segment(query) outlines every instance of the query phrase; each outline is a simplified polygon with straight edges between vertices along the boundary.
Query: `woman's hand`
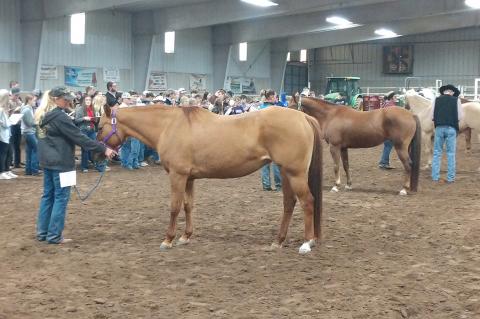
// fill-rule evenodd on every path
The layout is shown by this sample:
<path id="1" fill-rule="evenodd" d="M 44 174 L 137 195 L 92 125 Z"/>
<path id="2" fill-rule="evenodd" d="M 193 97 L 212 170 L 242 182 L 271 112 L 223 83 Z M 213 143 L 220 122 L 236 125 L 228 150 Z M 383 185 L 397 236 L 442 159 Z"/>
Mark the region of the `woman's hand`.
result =
<path id="1" fill-rule="evenodd" d="M 110 159 L 114 156 L 117 155 L 117 154 L 118 153 L 113 150 L 109 148 L 106 148 L 105 153 L 104 153 L 106 157 Z"/>

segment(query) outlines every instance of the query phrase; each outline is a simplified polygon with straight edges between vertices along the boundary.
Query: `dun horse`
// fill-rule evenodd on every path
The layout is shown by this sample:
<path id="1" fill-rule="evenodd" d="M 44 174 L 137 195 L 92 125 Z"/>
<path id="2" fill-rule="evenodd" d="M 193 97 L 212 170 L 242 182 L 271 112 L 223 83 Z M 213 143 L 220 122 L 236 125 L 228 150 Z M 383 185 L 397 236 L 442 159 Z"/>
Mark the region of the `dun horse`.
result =
<path id="1" fill-rule="evenodd" d="M 97 139 L 104 142 L 107 146 L 117 148 L 129 136 L 135 137 L 158 151 L 164 167 L 168 174 L 171 186 L 171 200 L 170 221 L 165 239 L 161 245 L 161 250 L 171 248 L 176 235 L 177 218 L 183 202 L 186 219 L 185 231 L 176 244 L 188 244 L 193 231 L 192 215 L 194 188 L 194 180 L 204 178 L 234 178 L 247 175 L 257 170 L 265 164 L 273 161 L 281 167 L 284 210 L 280 228 L 276 242 L 271 245 L 280 248 L 284 242 L 297 197 L 304 211 L 304 233 L 305 241 L 299 249 L 299 253 L 308 253 L 317 240 L 321 240 L 322 192 L 321 194 L 322 161 L 320 128 L 315 119 L 303 113 L 288 109 L 270 108 L 263 111 L 234 116 L 219 116 L 201 108 L 193 107 L 178 108 L 155 105 L 155 106 L 126 108 L 115 111 L 106 110 L 99 123 L 100 130 Z"/>
<path id="2" fill-rule="evenodd" d="M 347 180 L 346 189 L 351 189 L 352 182 L 349 171 L 348 148 L 368 148 L 376 146 L 388 139 L 392 141 L 405 170 L 405 177 L 403 186 L 399 195 L 406 195 L 408 190 L 416 193 L 418 184 L 421 147 L 421 131 L 419 119 L 406 110 L 394 107 L 365 112 L 360 112 L 347 107 L 330 103 L 320 99 L 299 96 L 298 99 L 294 96 L 292 101 L 296 104 L 290 107 L 295 107 L 316 118 L 320 124 L 325 140 L 330 146 L 330 151 L 334 162 L 335 184 L 331 191 L 338 192 L 340 184 L 339 162 L 341 157 Z"/>

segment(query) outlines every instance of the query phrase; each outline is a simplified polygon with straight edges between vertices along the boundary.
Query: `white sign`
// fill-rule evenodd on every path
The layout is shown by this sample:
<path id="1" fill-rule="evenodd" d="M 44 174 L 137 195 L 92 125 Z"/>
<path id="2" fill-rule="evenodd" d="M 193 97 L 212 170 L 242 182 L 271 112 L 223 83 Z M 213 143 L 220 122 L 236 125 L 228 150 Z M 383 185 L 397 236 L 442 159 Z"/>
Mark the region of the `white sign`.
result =
<path id="1" fill-rule="evenodd" d="M 166 73 L 162 72 L 155 71 L 151 71 L 150 75 L 149 76 L 148 86 L 148 90 L 154 91 L 167 90 L 167 80 Z"/>
<path id="2" fill-rule="evenodd" d="M 233 93 L 238 94 L 256 94 L 255 82 L 253 78 L 236 77 L 232 77 L 228 76 L 226 80 L 224 85 L 224 89 L 228 91 L 231 90 Z"/>
<path id="3" fill-rule="evenodd" d="M 108 81 L 115 82 L 120 82 L 120 72 L 119 68 L 113 67 L 104 67 L 103 70 L 103 74 L 104 82 L 110 82 Z"/>
<path id="4" fill-rule="evenodd" d="M 63 172 L 59 174 L 60 180 L 60 185 L 62 188 L 76 185 L 76 171 L 71 171 L 67 172 Z"/>
<path id="5" fill-rule="evenodd" d="M 40 70 L 40 80 L 47 80 L 54 79 L 58 79 L 58 75 L 57 66 L 53 65 L 41 65 Z"/>
<path id="6" fill-rule="evenodd" d="M 194 90 L 201 91 L 205 91 L 206 89 L 206 82 L 207 76 L 204 74 L 190 74 L 190 91 Z"/>

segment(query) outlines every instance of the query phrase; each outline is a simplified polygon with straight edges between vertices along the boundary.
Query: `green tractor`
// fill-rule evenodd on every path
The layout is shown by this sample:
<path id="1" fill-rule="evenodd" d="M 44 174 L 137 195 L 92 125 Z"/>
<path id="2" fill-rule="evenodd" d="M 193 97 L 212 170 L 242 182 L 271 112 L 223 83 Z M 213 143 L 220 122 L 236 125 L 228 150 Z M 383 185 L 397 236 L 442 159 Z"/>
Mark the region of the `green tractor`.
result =
<path id="1" fill-rule="evenodd" d="M 333 103 L 348 105 L 355 109 L 362 110 L 363 98 L 359 84 L 360 77 L 327 77 L 327 85 L 326 92 L 324 98 L 326 100 Z"/>

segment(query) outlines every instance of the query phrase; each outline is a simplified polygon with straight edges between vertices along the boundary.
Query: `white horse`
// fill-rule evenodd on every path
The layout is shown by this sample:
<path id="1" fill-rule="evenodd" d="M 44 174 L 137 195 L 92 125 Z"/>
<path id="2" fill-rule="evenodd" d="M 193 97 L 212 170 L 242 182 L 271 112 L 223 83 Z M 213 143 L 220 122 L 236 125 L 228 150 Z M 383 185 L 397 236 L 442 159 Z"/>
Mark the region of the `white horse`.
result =
<path id="1" fill-rule="evenodd" d="M 422 142 L 428 155 L 428 163 L 425 168 L 430 168 L 433 154 L 433 146 L 434 126 L 431 113 L 432 109 L 432 101 L 420 95 L 412 89 L 406 92 L 405 99 L 406 108 L 410 110 L 419 117 L 422 129 Z M 480 133 L 480 103 L 474 102 L 469 102 L 466 100 L 462 99 L 462 103 L 463 117 L 460 122 L 459 125 L 460 132 L 464 133 L 466 137 L 466 149 L 470 151 L 471 145 L 471 129 L 475 129 Z"/>

